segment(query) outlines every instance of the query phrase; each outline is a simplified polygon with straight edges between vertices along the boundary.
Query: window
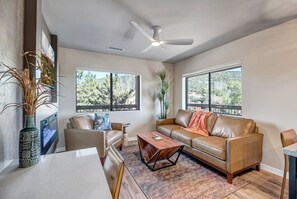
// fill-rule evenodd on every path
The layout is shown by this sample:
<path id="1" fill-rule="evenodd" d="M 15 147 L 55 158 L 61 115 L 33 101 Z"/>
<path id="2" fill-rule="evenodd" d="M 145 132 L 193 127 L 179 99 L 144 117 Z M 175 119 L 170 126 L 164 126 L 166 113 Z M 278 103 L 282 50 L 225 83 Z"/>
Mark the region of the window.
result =
<path id="1" fill-rule="evenodd" d="M 140 76 L 136 75 L 119 73 L 114 73 L 93 71 L 81 70 L 77 70 L 76 84 L 76 112 L 82 113 L 87 112 L 115 111 L 122 111 L 139 110 L 140 98 L 140 94 L 139 90 L 140 84 Z"/>
<path id="2" fill-rule="evenodd" d="M 200 110 L 200 109 L 216 113 L 232 115 L 241 115 L 242 95 L 241 72 L 241 67 L 233 68 L 204 74 L 188 77 L 186 79 L 186 109 L 191 110 Z"/>

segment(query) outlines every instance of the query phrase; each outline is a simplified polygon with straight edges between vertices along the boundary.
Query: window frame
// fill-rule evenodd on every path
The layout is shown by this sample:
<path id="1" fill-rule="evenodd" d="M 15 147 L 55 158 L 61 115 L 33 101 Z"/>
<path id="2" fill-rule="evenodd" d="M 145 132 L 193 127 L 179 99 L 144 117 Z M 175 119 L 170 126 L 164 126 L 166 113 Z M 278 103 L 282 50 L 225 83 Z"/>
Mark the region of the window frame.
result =
<path id="1" fill-rule="evenodd" d="M 140 90 L 141 84 L 141 75 L 133 73 L 122 72 L 112 71 L 106 71 L 93 69 L 87 68 L 76 68 L 75 73 L 75 94 L 76 98 L 75 99 L 75 110 L 77 114 L 84 113 L 106 112 L 116 112 L 135 111 L 139 111 L 141 107 L 140 104 L 141 100 L 140 99 L 141 94 Z M 79 112 L 77 111 L 82 109 L 78 109 L 77 100 L 78 96 L 77 89 L 77 71 L 80 71 L 78 70 L 89 72 L 96 72 L 109 73 L 110 82 L 110 91 L 111 89 L 110 96 L 110 104 L 106 105 L 109 106 L 109 110 L 97 111 L 90 112 L 90 111 L 83 112 Z M 113 74 L 121 74 L 134 75 L 135 77 L 135 103 L 136 109 L 134 110 L 114 110 L 113 99 Z"/>
<path id="2" fill-rule="evenodd" d="M 212 109 L 212 96 L 211 90 L 212 92 L 211 85 L 211 74 L 213 73 L 226 71 L 239 68 L 241 69 L 241 75 L 242 73 L 242 64 L 238 64 L 238 65 L 230 67 L 220 69 L 216 70 L 212 70 L 207 72 L 196 73 L 191 75 L 185 76 L 185 109 L 188 110 L 188 79 L 193 77 L 205 75 L 208 75 L 208 109 L 211 113 Z M 234 115 L 235 116 L 242 116 L 242 103 L 241 106 L 240 114 Z M 219 114 L 228 115 L 233 115 L 231 114 L 221 113 Z M 242 83 L 242 78 L 241 81 Z M 226 106 L 228 106 L 227 104 Z"/>

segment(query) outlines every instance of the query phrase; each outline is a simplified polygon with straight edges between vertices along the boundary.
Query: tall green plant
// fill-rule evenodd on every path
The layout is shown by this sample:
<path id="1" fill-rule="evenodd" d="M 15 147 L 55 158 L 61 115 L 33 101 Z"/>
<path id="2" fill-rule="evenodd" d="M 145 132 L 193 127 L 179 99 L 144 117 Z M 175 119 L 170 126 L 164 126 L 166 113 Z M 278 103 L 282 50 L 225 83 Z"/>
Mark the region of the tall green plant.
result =
<path id="1" fill-rule="evenodd" d="M 160 113 L 159 118 L 162 119 L 168 118 L 167 117 L 169 107 L 168 94 L 169 83 L 168 81 L 167 74 L 166 70 L 163 70 L 157 74 L 159 79 L 161 83 L 157 93 L 156 94 L 157 97 L 160 103 Z"/>

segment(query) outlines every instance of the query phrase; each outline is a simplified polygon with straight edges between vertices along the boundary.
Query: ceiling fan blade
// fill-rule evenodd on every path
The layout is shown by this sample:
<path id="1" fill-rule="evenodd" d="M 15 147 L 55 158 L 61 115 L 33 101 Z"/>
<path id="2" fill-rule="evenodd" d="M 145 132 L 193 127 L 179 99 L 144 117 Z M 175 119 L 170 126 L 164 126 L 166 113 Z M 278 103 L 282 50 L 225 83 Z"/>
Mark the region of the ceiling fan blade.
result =
<path id="1" fill-rule="evenodd" d="M 144 53 L 149 51 L 149 50 L 154 46 L 150 45 L 148 47 L 141 51 L 141 53 Z"/>
<path id="2" fill-rule="evenodd" d="M 194 39 L 177 39 L 175 40 L 166 40 L 160 41 L 159 40 L 160 44 L 175 45 L 192 45 L 194 41 Z"/>
<path id="3" fill-rule="evenodd" d="M 153 41 L 155 40 L 151 37 L 153 36 L 151 36 L 140 27 L 138 23 L 134 21 L 130 21 L 129 23 L 137 30 L 141 33 L 151 41 Z"/>

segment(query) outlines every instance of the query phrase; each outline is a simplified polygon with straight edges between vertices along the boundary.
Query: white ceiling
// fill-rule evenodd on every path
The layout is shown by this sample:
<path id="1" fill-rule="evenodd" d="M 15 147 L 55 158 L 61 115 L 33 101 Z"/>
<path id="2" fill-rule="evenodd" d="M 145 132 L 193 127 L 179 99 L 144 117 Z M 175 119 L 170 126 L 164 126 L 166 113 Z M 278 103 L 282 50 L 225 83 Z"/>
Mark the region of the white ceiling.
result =
<path id="1" fill-rule="evenodd" d="M 297 18 L 297 0 L 43 0 L 43 15 L 52 34 L 58 35 L 59 42 L 59 46 L 84 50 L 159 61 L 173 63 L 235 40 L 253 33 L 284 22 L 292 19 Z M 163 29 L 160 36 L 163 40 L 189 38 L 194 38 L 195 40 L 192 46 L 173 46 L 153 47 L 149 52 L 141 53 L 150 43 L 148 39 L 134 29 L 129 23 L 130 20 L 136 20 L 148 33 L 152 34 L 152 31 L 148 28 L 152 25 L 160 25 Z M 116 47 L 126 49 L 122 52 L 116 52 L 107 50 L 107 46 Z"/>

